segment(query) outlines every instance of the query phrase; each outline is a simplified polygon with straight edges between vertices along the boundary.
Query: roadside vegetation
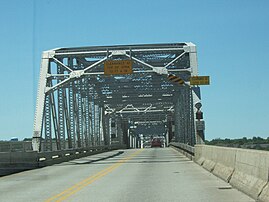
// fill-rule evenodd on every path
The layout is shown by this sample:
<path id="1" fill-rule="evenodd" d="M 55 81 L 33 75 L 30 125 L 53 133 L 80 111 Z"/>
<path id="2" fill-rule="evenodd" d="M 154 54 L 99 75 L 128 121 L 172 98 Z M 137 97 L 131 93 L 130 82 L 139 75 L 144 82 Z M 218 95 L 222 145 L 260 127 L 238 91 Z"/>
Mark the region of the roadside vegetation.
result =
<path id="1" fill-rule="evenodd" d="M 221 139 L 219 138 L 208 141 L 207 139 L 205 142 L 205 144 L 210 145 L 222 146 L 229 147 L 241 148 L 252 149 L 265 150 L 269 151 L 269 137 L 265 139 L 260 137 L 257 137 L 249 138 L 244 137 L 240 139 L 227 139 L 229 138 Z"/>

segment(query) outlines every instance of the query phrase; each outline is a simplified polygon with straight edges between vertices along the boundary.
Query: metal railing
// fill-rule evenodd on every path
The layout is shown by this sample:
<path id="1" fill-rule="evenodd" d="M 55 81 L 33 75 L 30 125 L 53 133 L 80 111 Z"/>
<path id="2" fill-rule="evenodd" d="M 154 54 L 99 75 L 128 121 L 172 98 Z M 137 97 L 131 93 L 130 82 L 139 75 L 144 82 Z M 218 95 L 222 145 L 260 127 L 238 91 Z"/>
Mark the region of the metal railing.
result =
<path id="1" fill-rule="evenodd" d="M 193 147 L 189 145 L 181 143 L 175 142 L 171 142 L 170 141 L 169 146 L 171 146 L 177 149 L 186 156 L 191 159 L 193 159 L 193 158 L 195 154 L 195 147 Z"/>
<path id="2" fill-rule="evenodd" d="M 68 161 L 75 159 L 92 155 L 109 151 L 119 149 L 125 149 L 127 145 L 119 145 L 101 146 L 89 147 L 85 148 L 73 149 L 57 151 L 44 152 L 28 151 L 23 150 L 22 144 L 16 148 L 16 150 L 12 149 L 16 144 L 11 143 L 8 148 L 8 144 L 5 144 L 5 147 L 2 147 L 2 150 L 10 150 L 5 152 L 0 152 L 0 176 L 1 176 L 21 171 L 26 170 L 47 166 Z"/>

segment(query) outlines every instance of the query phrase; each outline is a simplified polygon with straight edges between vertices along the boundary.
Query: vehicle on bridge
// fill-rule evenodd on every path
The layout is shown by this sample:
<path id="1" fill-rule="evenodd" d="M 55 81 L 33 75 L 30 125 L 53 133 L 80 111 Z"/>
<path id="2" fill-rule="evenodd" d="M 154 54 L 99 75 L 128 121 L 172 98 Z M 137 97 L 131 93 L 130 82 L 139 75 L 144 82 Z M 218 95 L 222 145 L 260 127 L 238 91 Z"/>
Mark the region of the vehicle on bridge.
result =
<path id="1" fill-rule="evenodd" d="M 163 143 L 161 138 L 153 138 L 151 142 L 151 147 L 163 147 Z"/>
<path id="2" fill-rule="evenodd" d="M 151 146 L 151 142 L 152 141 L 148 140 L 144 142 L 143 143 L 143 148 L 150 148 Z"/>

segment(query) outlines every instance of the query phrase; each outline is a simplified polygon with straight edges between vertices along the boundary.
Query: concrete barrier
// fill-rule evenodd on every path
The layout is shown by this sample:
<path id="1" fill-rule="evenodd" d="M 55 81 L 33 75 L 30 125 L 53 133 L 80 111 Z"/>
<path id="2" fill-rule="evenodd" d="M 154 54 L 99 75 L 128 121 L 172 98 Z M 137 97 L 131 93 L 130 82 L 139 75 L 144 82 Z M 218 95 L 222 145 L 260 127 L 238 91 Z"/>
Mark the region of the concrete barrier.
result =
<path id="1" fill-rule="evenodd" d="M 206 169 L 214 174 L 227 182 L 229 182 L 230 179 L 235 167 L 235 161 L 236 153 L 237 149 L 233 148 L 218 147 L 214 146 L 200 145 L 195 146 L 195 156 L 196 162 L 201 165 Z"/>
<path id="2" fill-rule="evenodd" d="M 213 171 L 212 170 L 213 174 L 214 174 L 227 182 L 229 182 L 233 173 L 235 169 L 236 154 L 237 150 L 233 148 L 222 148 L 221 150 L 217 149 L 214 149 L 214 151 L 216 159 L 216 164 Z"/>
<path id="3" fill-rule="evenodd" d="M 195 145 L 195 153 L 194 158 L 193 160 L 197 163 L 202 166 L 205 160 L 205 159 L 202 155 L 203 145 Z"/>
<path id="4" fill-rule="evenodd" d="M 37 158 L 37 152 L 1 152 L 0 155 L 0 176 L 2 176 L 14 173 L 21 171 L 32 169 L 38 167 Z"/>
<path id="5" fill-rule="evenodd" d="M 11 155 L 10 152 L 0 152 L 0 164 L 8 164 L 6 163 L 10 164 L 11 160 L 10 155 Z"/>
<path id="6" fill-rule="evenodd" d="M 267 182 L 267 184 L 262 191 L 258 198 L 258 201 L 263 202 L 268 202 L 269 200 L 269 185 Z"/>
<path id="7" fill-rule="evenodd" d="M 0 141 L 0 152 L 14 152 L 25 151 L 23 152 L 28 151 L 26 152 L 31 151 L 32 151 L 32 142 L 30 141 Z"/>
<path id="8" fill-rule="evenodd" d="M 217 176 L 228 182 L 234 187 L 240 190 L 258 201 L 267 202 L 269 201 L 269 187 L 268 182 L 269 174 L 269 151 L 264 151 L 232 148 L 203 145 L 195 145 L 195 160 L 197 163 Z"/>
<path id="9" fill-rule="evenodd" d="M 262 192 L 268 182 L 269 152 L 265 151 L 252 150 L 244 149 L 237 149 L 235 166 L 235 170 L 231 178 L 230 184 L 235 187 L 247 194 L 255 199 L 257 199 Z M 262 201 L 269 201 L 268 196 L 267 199 Z"/>
<path id="10" fill-rule="evenodd" d="M 212 172 L 216 164 L 216 157 L 214 151 L 214 147 L 201 147 L 200 150 L 202 153 L 203 154 L 199 156 L 202 157 L 207 157 L 201 160 L 200 161 L 200 162 L 204 162 L 200 165 L 203 167 L 207 170 L 211 172 Z M 199 160 L 197 161 L 199 162 Z M 195 149 L 196 151 L 196 148 Z"/>

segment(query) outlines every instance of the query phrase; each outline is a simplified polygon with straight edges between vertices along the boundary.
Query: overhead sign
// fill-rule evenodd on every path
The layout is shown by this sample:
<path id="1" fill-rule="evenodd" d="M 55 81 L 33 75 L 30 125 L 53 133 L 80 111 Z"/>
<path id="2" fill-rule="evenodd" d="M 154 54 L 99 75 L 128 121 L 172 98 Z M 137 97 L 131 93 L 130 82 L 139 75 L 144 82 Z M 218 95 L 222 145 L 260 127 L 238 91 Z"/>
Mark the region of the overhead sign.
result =
<path id="1" fill-rule="evenodd" d="M 104 64 L 104 74 L 107 75 L 125 74 L 131 74 L 133 73 L 132 68 L 132 61 L 130 60 L 106 60 Z"/>
<path id="2" fill-rule="evenodd" d="M 198 131 L 205 130 L 205 122 L 203 121 L 196 121 L 196 130 Z"/>
<path id="3" fill-rule="evenodd" d="M 194 76 L 190 78 L 190 85 L 209 85 L 210 83 L 210 77 L 208 76 Z"/>

